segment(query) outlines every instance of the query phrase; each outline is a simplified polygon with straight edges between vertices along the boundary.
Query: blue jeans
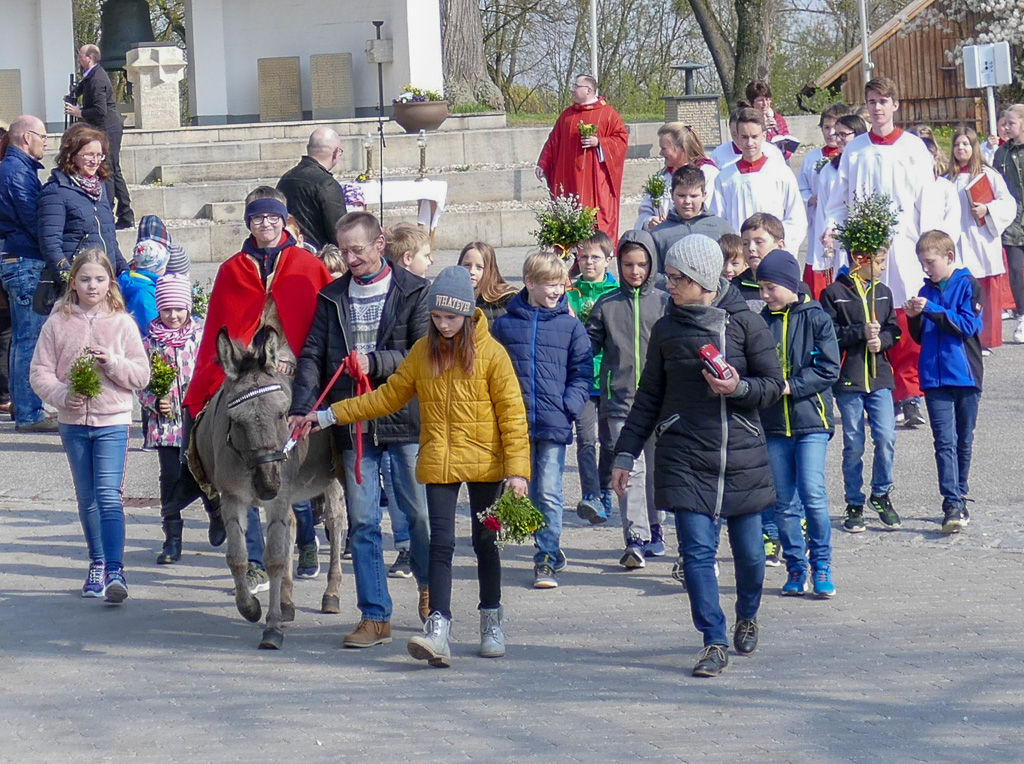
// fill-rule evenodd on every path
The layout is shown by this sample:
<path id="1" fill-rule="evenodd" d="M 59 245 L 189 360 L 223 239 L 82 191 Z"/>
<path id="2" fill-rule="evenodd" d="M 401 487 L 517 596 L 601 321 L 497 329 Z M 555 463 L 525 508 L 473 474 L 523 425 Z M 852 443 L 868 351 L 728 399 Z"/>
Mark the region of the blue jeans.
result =
<path id="1" fill-rule="evenodd" d="M 33 310 L 33 299 L 44 264 L 40 259 L 4 257 L 0 263 L 0 277 L 10 305 L 11 327 L 11 342 L 9 360 L 10 391 L 15 413 L 15 425 L 26 426 L 42 420 L 45 416 L 42 403 L 29 384 L 29 369 L 35 346 L 46 317 L 38 314 Z"/>
<path id="2" fill-rule="evenodd" d="M 259 568 L 264 570 L 264 558 L 265 542 L 258 507 L 250 507 L 248 511 L 248 522 L 245 536 L 248 560 Z M 313 521 L 312 503 L 308 500 L 294 504 L 292 508 L 296 521 L 296 543 L 301 548 L 313 544 L 315 539 L 315 527 Z"/>
<path id="3" fill-rule="evenodd" d="M 777 497 L 775 510 L 787 571 L 808 570 L 808 556 L 812 567 L 832 564 L 831 529 L 825 479 L 825 466 L 829 434 L 822 432 L 793 437 L 767 437 L 767 446 Z M 806 548 L 801 527 L 801 514 L 807 519 L 807 543 Z"/>
<path id="4" fill-rule="evenodd" d="M 388 509 L 391 518 L 396 548 L 400 548 L 400 532 L 404 529 L 405 542 L 404 547 L 410 549 L 410 568 L 419 586 L 429 586 L 428 574 L 430 550 L 430 525 L 425 486 L 417 481 L 416 470 L 419 448 L 419 443 L 388 443 L 383 453 L 391 467 L 385 475 L 391 479 L 386 484 L 390 501 Z M 399 530 L 395 530 L 395 519 L 397 515 Z"/>
<path id="5" fill-rule="evenodd" d="M 125 425 L 98 427 L 61 424 L 59 430 L 69 463 L 77 496 L 80 519 L 86 540 L 90 561 L 103 562 L 107 571 L 122 569 L 125 538 L 125 524 L 122 499 L 123 480 L 127 454 L 129 427 Z"/>
<path id="6" fill-rule="evenodd" d="M 362 483 L 357 483 L 355 477 L 355 449 L 347 449 L 341 454 L 345 471 L 347 501 L 351 527 L 351 548 L 358 607 L 364 619 L 380 622 L 391 620 L 392 603 L 387 586 L 387 570 L 384 562 L 381 527 L 382 511 L 380 504 L 380 466 L 385 447 L 364 443 L 361 465 Z M 386 447 L 391 459 L 392 474 L 397 500 L 400 506 L 404 503 L 410 523 L 411 547 L 411 566 L 419 586 L 428 586 L 427 568 L 429 557 L 429 521 L 426 509 L 425 490 L 415 481 L 415 465 L 418 443 L 390 444 Z"/>
<path id="7" fill-rule="evenodd" d="M 598 407 L 599 397 L 593 395 L 586 404 L 583 411 L 575 424 L 576 440 L 576 457 L 582 494 L 585 497 L 595 497 L 600 498 L 603 488 L 598 466 Z"/>
<path id="8" fill-rule="evenodd" d="M 842 467 L 844 480 L 845 500 L 849 505 L 864 506 L 865 496 L 863 489 L 863 458 L 865 447 L 865 433 L 864 420 L 866 414 L 874 445 L 874 452 L 871 483 L 871 495 L 880 496 L 888 494 L 893 485 L 893 466 L 896 436 L 894 407 L 891 390 L 881 389 L 868 393 L 841 393 L 836 396 L 836 402 L 841 416 L 843 432 L 843 452 Z"/>
<path id="9" fill-rule="evenodd" d="M 945 501 L 963 507 L 963 500 L 969 492 L 968 480 L 972 451 L 974 432 L 981 395 L 981 391 L 976 388 L 960 387 L 942 387 L 926 390 L 924 395 L 933 436 L 940 493 Z"/>
<path id="10" fill-rule="evenodd" d="M 677 509 L 675 513 L 676 530 L 683 558 L 683 570 L 694 625 L 703 634 L 705 646 L 713 644 L 728 645 L 725 616 L 720 603 L 718 581 L 715 575 L 714 567 L 719 537 L 717 527 L 711 516 L 696 512 Z M 755 620 L 760 605 L 765 569 L 765 554 L 762 539 L 760 513 L 722 518 L 727 528 L 734 560 L 737 596 L 736 615 L 739 620 Z"/>
<path id="11" fill-rule="evenodd" d="M 530 499 L 543 515 L 548 525 L 534 534 L 535 546 L 537 550 L 534 556 L 534 564 L 554 564 L 560 548 L 560 534 L 562 525 L 563 503 L 563 478 L 565 463 L 566 446 L 555 442 L 531 440 L 531 479 L 529 489 Z"/>
<path id="12" fill-rule="evenodd" d="M 394 546 L 396 550 L 404 549 L 408 550 L 410 546 L 410 532 L 409 525 L 404 513 L 400 511 L 395 498 L 395 490 L 391 467 L 391 458 L 386 450 L 382 456 L 381 467 L 381 475 L 383 483 L 383 489 L 388 499 L 387 508 L 391 526 Z"/>

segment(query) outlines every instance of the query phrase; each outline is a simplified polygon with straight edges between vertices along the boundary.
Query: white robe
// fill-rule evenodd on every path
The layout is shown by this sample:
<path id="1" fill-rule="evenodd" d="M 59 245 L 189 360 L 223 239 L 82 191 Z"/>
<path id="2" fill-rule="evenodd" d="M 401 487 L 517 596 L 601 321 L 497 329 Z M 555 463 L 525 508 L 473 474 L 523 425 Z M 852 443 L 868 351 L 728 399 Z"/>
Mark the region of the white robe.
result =
<path id="1" fill-rule="evenodd" d="M 661 216 L 657 201 L 645 192 L 638 211 L 638 216 L 634 225 L 634 230 L 642 230 L 649 220 L 656 216 Z M 705 202 L 705 207 L 710 208 L 714 193 L 714 183 L 719 173 L 719 169 L 711 164 L 704 164 L 700 168 L 705 179 L 705 188 L 707 195 Z M 666 184 L 666 195 L 671 196 L 672 175 L 666 167 L 660 173 Z M 671 212 L 671 201 L 669 208 Z"/>
<path id="2" fill-rule="evenodd" d="M 987 166 L 982 169 L 992 186 L 996 198 L 987 204 L 988 209 L 983 226 L 979 225 L 971 212 L 971 202 L 965 189 L 971 178 L 968 173 L 960 173 L 955 183 L 960 204 L 960 222 L 962 233 L 957 245 L 958 260 L 977 278 L 996 276 L 1005 272 L 1002 250 L 1001 235 L 1016 217 L 1017 204 L 1001 174 Z"/>
<path id="3" fill-rule="evenodd" d="M 901 211 L 891 246 L 883 281 L 893 293 L 894 304 L 901 305 L 910 297 L 917 294 L 925 277 L 916 255 L 916 243 L 920 234 L 919 201 L 924 189 L 934 182 L 934 165 L 932 156 L 919 137 L 905 132 L 890 145 L 872 143 L 869 133 L 857 136 L 845 147 L 840 162 L 837 181 L 825 211 L 825 229 L 843 223 L 856 195 L 861 198 L 876 193 L 888 195 Z"/>
<path id="4" fill-rule="evenodd" d="M 919 217 L 921 229 L 921 233 L 932 230 L 940 230 L 948 234 L 956 246 L 961 236 L 961 211 L 956 187 L 946 177 L 938 176 L 931 185 L 925 187 L 919 201 Z"/>
<path id="5" fill-rule="evenodd" d="M 821 147 L 809 151 L 805 156 L 797 177 L 799 189 L 804 203 L 807 220 L 807 262 L 815 270 L 821 271 L 831 267 L 830 263 L 826 265 L 821 256 L 823 252 L 823 247 L 820 243 L 815 247 L 815 241 L 820 238 L 820 231 L 816 226 L 816 215 L 819 204 L 817 199 L 815 205 L 808 205 L 808 200 L 813 196 L 818 196 L 818 180 L 820 173 L 814 169 L 824 155 Z"/>
<path id="6" fill-rule="evenodd" d="M 715 198 L 711 213 L 724 218 L 739 232 L 745 219 L 758 212 L 769 213 L 779 218 L 783 222 L 787 250 L 796 255 L 806 236 L 807 220 L 797 181 L 792 171 L 784 161 L 775 162 L 769 158 L 758 172 L 740 173 L 737 162 L 723 169 L 716 180 Z"/>
<path id="7" fill-rule="evenodd" d="M 813 209 L 815 231 L 819 232 L 817 236 L 808 238 L 807 262 L 811 265 L 813 270 L 824 271 L 832 268 L 837 271 L 849 262 L 847 254 L 837 239 L 834 243 L 831 257 L 826 251 L 820 239 L 826 223 L 825 212 L 838 179 L 838 170 L 829 162 L 817 173 L 816 188 L 818 203 Z"/>

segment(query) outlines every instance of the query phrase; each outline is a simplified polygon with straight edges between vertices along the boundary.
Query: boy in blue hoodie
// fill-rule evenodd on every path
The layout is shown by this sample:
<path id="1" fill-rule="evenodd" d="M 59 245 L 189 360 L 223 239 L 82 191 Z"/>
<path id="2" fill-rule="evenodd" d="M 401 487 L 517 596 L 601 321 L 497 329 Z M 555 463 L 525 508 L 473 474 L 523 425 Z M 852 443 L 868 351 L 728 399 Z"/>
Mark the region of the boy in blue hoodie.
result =
<path id="1" fill-rule="evenodd" d="M 149 325 L 158 315 L 155 292 L 157 279 L 165 273 L 170 256 L 169 250 L 162 244 L 154 240 L 143 240 L 136 243 L 130 268 L 117 278 L 128 310 L 136 321 L 143 339 L 148 336 Z"/>
<path id="2" fill-rule="evenodd" d="M 530 499 L 545 517 L 547 526 L 535 533 L 534 588 L 545 589 L 557 587 L 556 573 L 567 566 L 566 558 L 560 547 L 563 506 L 563 478 L 566 446 L 572 443 L 573 422 L 578 419 L 590 397 L 593 380 L 593 359 L 589 339 L 582 323 L 570 314 L 565 292 L 568 270 L 564 262 L 554 253 L 537 252 L 526 258 L 523 271 L 526 287 L 508 304 L 507 313 L 496 320 L 491 333 L 508 351 L 523 391 L 531 442 L 531 464 Z"/>
<path id="3" fill-rule="evenodd" d="M 775 339 L 785 381 L 782 400 L 761 412 L 777 497 L 775 515 L 788 575 L 781 593 L 788 596 L 803 596 L 809 589 L 809 579 L 813 577 L 813 592 L 816 597 L 829 598 L 836 594 L 831 575 L 832 547 L 828 500 L 825 483 L 825 463 L 828 443 L 835 431 L 832 413 L 832 388 L 840 375 L 840 355 L 832 320 L 818 302 L 802 292 L 800 267 L 795 257 L 785 250 L 775 249 L 758 264 L 757 278 L 765 305 L 762 314 Z M 801 503 L 807 524 L 806 544 L 801 528 Z"/>
<path id="4" fill-rule="evenodd" d="M 917 297 L 910 298 L 904 305 L 912 338 L 920 345 L 919 374 L 933 434 L 940 492 L 943 498 L 942 532 L 959 533 L 970 519 L 965 502 L 968 492 L 968 477 L 972 453 L 973 437 L 982 390 L 983 365 L 981 342 L 983 293 L 979 283 L 966 268 L 956 268 L 953 241 L 944 231 L 933 230 L 923 233 L 917 244 L 917 256 L 928 278 Z"/>

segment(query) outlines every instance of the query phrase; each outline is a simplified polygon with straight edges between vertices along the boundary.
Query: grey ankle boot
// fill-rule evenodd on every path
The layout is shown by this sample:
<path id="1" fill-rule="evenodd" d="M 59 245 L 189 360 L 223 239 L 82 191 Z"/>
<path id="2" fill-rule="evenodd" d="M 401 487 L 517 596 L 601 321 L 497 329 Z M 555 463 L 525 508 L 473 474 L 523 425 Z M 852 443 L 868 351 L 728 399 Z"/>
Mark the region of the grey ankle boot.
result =
<path id="1" fill-rule="evenodd" d="M 493 658 L 505 656 L 505 639 L 502 628 L 503 609 L 500 607 L 495 609 L 480 609 L 480 624 L 481 642 L 480 655 L 484 657 Z"/>
<path id="2" fill-rule="evenodd" d="M 430 665 L 436 667 L 451 667 L 451 657 L 449 643 L 451 621 L 435 610 L 428 618 L 424 626 L 424 634 L 410 639 L 407 646 L 408 651 L 411 656 L 419 660 L 427 660 Z"/>

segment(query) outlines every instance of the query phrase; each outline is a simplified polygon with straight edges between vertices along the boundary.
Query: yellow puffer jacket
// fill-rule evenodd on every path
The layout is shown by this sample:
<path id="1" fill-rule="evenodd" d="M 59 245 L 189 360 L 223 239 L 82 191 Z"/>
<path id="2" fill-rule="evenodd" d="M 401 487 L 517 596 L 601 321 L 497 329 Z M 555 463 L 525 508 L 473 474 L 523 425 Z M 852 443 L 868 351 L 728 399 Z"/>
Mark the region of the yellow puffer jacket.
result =
<path id="1" fill-rule="evenodd" d="M 439 377 L 434 376 L 429 360 L 428 338 L 422 338 L 415 343 L 406 358 L 383 386 L 365 395 L 335 403 L 331 407 L 339 425 L 374 419 L 402 409 L 414 396 L 418 396 L 421 422 L 417 478 L 421 483 L 444 484 L 459 482 L 497 482 L 514 475 L 530 480 L 529 439 L 524 402 L 514 368 L 504 347 L 491 337 L 482 311 L 478 307 L 473 315 L 476 356 L 473 376 L 467 376 L 461 367 L 450 369 Z"/>

